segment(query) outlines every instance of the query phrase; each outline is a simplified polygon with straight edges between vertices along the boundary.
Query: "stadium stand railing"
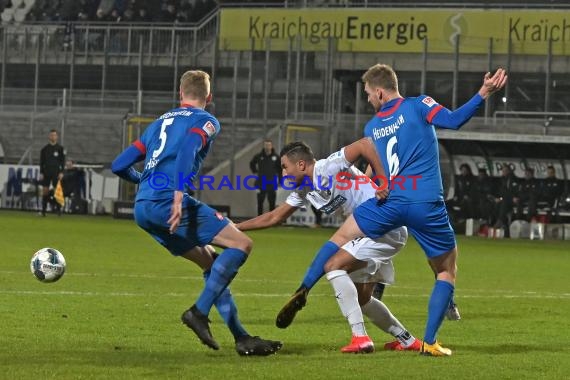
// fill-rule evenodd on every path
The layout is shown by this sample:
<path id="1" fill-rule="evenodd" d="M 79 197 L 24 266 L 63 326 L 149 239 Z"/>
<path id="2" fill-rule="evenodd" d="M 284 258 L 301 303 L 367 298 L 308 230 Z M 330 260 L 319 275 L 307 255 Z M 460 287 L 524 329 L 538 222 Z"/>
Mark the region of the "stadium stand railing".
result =
<path id="1" fill-rule="evenodd" d="M 344 8 L 356 8 L 363 7 L 368 8 L 379 7 L 398 8 L 402 7 L 411 8 L 423 8 L 427 7 L 448 8 L 537 8 L 545 9 L 552 8 L 568 8 L 570 5 L 566 0 L 541 0 L 529 2 L 522 2 L 518 0 L 480 1 L 462 1 L 452 0 L 448 1 L 444 0 L 430 1 L 405 0 L 395 1 L 373 0 L 288 0 L 282 1 L 258 0 L 247 0 L 243 1 L 231 0 L 217 0 L 221 7 L 283 7 L 288 8 L 311 7 Z"/>
<path id="2" fill-rule="evenodd" d="M 42 62 L 54 64 L 69 64 L 72 60 L 78 64 L 88 64 L 104 58 L 113 62 L 136 65 L 141 58 L 143 64 L 152 65 L 156 64 L 172 65 L 175 59 L 182 59 L 185 64 L 196 64 L 198 57 L 211 49 L 217 28 L 217 13 L 213 12 L 199 24 L 178 25 L 154 23 L 150 24 L 131 24 L 121 25 L 105 23 L 41 23 L 6 25 L 2 27 L 3 43 L 11 50 L 6 62 L 35 63 L 38 53 Z"/>

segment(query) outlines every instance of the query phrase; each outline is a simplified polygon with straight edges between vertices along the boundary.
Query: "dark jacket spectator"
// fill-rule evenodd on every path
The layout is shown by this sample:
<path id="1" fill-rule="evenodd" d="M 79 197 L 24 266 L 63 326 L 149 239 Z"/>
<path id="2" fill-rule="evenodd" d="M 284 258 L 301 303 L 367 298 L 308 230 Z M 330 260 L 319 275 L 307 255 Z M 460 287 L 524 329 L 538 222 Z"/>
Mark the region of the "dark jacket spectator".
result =
<path id="1" fill-rule="evenodd" d="M 72 160 L 67 160 L 64 171 L 63 170 L 62 184 L 64 195 L 65 197 L 78 198 L 85 198 L 85 172 L 81 169 L 75 167 Z"/>
<path id="2" fill-rule="evenodd" d="M 152 21 L 152 17 L 150 16 L 147 8 L 145 7 L 139 7 L 136 12 L 133 20 L 137 22 L 148 22 Z"/>
<path id="3" fill-rule="evenodd" d="M 465 164 L 460 165 L 460 174 L 456 176 L 455 181 L 454 197 L 449 201 L 447 203 L 448 209 L 452 216 L 463 218 L 470 218 L 474 217 L 474 211 L 476 207 L 475 178 L 469 165 L 464 163 Z"/>
<path id="4" fill-rule="evenodd" d="M 282 176 L 281 164 L 280 158 L 275 151 L 271 140 L 264 140 L 264 147 L 261 152 L 255 155 L 250 162 L 250 168 L 252 172 L 258 176 L 255 185 L 258 189 L 257 199 L 258 203 L 258 215 L 263 214 L 263 206 L 266 195 L 269 203 L 269 209 L 273 210 L 275 207 L 276 194 L 277 186 L 276 182 L 280 180 Z"/>
<path id="5" fill-rule="evenodd" d="M 166 9 L 162 10 L 161 12 L 159 20 L 161 22 L 169 23 L 173 23 L 176 19 L 177 13 L 176 8 L 174 4 L 170 3 L 166 5 Z"/>
<path id="6" fill-rule="evenodd" d="M 515 176 L 510 167 L 506 162 L 502 167 L 502 175 L 495 201 L 496 203 L 495 213 L 496 217 L 495 228 L 504 228 L 505 233 L 505 237 L 509 237 L 509 216 L 511 215 L 513 206 L 513 199 L 518 193 L 520 185 L 520 179 Z"/>
<path id="7" fill-rule="evenodd" d="M 60 10 L 61 19 L 64 21 L 72 21 L 76 20 L 81 8 L 80 9 L 81 4 L 75 0 L 63 0 Z"/>
<path id="8" fill-rule="evenodd" d="M 523 219 L 523 214 L 524 206 L 528 206 L 528 210 L 526 218 L 529 221 L 536 216 L 539 191 L 539 183 L 535 177 L 534 179 L 534 172 L 532 168 L 527 168 L 525 171 L 525 179 L 520 182 L 518 193 L 513 198 L 513 202 L 516 209 L 516 219 Z"/>
<path id="9" fill-rule="evenodd" d="M 542 200 L 548 203 L 549 207 L 553 207 L 555 205 L 555 201 L 560 198 L 563 192 L 563 187 L 562 183 L 556 176 L 555 170 L 553 166 L 547 166 L 547 177 L 544 181 L 541 190 L 542 195 L 541 200 Z"/>
<path id="10" fill-rule="evenodd" d="M 494 218 L 495 196 L 495 192 L 492 180 L 488 175 L 486 168 L 478 168 L 478 175 L 474 184 L 474 189 L 476 209 L 476 214 L 478 218 L 483 220 L 486 224 L 492 224 Z"/>
<path id="11" fill-rule="evenodd" d="M 551 218 L 556 218 L 558 210 L 560 198 L 562 197 L 564 189 L 563 188 L 563 182 L 557 178 L 555 170 L 553 166 L 547 166 L 547 178 L 543 181 L 540 193 L 541 195 L 539 201 L 546 202 L 549 209 L 549 213 Z"/>

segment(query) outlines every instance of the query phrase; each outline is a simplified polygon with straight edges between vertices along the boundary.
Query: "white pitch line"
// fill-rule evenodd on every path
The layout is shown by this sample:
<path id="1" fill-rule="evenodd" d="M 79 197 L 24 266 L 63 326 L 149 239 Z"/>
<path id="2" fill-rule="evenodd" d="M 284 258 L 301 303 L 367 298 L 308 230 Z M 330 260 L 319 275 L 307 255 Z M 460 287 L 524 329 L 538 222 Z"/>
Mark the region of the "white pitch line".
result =
<path id="1" fill-rule="evenodd" d="M 454 297 L 461 298 L 479 298 L 526 298 L 548 298 L 569 297 L 570 293 L 543 292 L 541 293 L 534 291 L 519 291 L 503 289 L 484 290 L 478 289 L 472 289 L 459 287 Z M 162 279 L 187 280 L 203 282 L 203 276 L 182 276 L 151 274 L 104 273 L 73 272 L 64 274 L 67 277 L 88 277 L 105 278 L 109 277 L 120 278 L 149 279 Z M 238 277 L 236 281 L 246 283 L 274 283 L 275 281 L 269 278 L 265 279 L 255 279 L 242 277 Z M 427 287 L 409 286 L 395 284 L 397 285 L 391 285 L 386 289 L 409 290 L 416 290 L 425 291 Z M 0 271 L 0 274 L 21 275 L 29 275 L 28 271 Z M 301 278 L 299 273 L 299 280 L 280 280 L 279 283 L 284 284 L 298 284 Z M 417 296 L 423 298 L 425 295 L 402 294 L 401 297 L 413 297 Z M 461 293 L 477 293 L 474 295 L 465 295 Z M 395 295 L 391 290 L 386 294 Z M 292 294 L 286 294 L 289 298 Z M 497 294 L 496 297 L 490 294 Z M 258 296 L 264 296 L 263 294 Z"/>
<path id="2" fill-rule="evenodd" d="M 98 277 L 102 278 L 107 277 L 145 279 L 164 279 L 187 280 L 203 281 L 203 276 L 178 276 L 170 275 L 148 274 L 135 274 L 113 273 L 91 273 L 79 272 L 67 273 L 66 271 L 66 277 L 72 276 L 73 277 Z M 275 282 L 271 279 L 257 279 L 241 278 L 238 281 L 243 282 L 270 283 Z M 0 274 L 27 274 L 30 272 L 22 271 L 0 271 Z M 295 281 L 279 281 L 282 283 L 298 283 L 299 280 Z"/>
<path id="3" fill-rule="evenodd" d="M 24 290 L 0 290 L 0 294 L 13 295 L 41 295 L 58 296 L 62 295 L 69 296 L 102 297 L 190 297 L 190 294 L 182 293 L 168 293 L 156 294 L 123 292 L 98 292 L 66 291 L 46 291 Z M 532 295 L 526 294 L 485 295 L 456 295 L 455 297 L 459 299 L 466 299 L 470 298 L 477 299 L 570 299 L 570 294 L 566 293 L 558 294 L 537 294 Z M 285 298 L 290 297 L 290 293 L 284 293 L 280 294 L 274 293 L 234 293 L 234 296 L 243 297 Z M 403 297 L 408 298 L 417 298 L 424 299 L 429 297 L 429 294 L 417 294 L 391 293 L 386 294 L 386 297 L 393 298 Z M 332 294 L 317 293 L 317 294 L 312 293 L 311 297 L 332 297 Z"/>

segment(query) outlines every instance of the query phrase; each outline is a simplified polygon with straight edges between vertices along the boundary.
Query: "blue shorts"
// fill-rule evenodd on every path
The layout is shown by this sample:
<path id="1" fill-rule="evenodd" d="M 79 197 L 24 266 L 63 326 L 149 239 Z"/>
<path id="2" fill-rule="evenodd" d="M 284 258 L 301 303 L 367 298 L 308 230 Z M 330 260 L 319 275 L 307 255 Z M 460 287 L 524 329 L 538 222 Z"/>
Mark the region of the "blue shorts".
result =
<path id="1" fill-rule="evenodd" d="M 356 208 L 353 215 L 360 229 L 367 237 L 375 239 L 400 226 L 406 226 L 429 258 L 441 255 L 453 249 L 456 245 L 454 232 L 450 224 L 446 208 L 443 201 L 419 203 L 401 203 L 394 201 L 380 202 L 374 198 L 366 201 Z"/>
<path id="2" fill-rule="evenodd" d="M 204 246 L 210 243 L 223 228 L 228 225 L 229 221 L 213 208 L 185 194 L 182 205 L 182 215 L 180 225 L 174 234 L 170 234 L 167 222 L 171 213 L 172 199 L 150 200 L 139 200 L 135 203 L 134 214 L 137 224 L 174 255 L 178 256 L 197 246 Z"/>

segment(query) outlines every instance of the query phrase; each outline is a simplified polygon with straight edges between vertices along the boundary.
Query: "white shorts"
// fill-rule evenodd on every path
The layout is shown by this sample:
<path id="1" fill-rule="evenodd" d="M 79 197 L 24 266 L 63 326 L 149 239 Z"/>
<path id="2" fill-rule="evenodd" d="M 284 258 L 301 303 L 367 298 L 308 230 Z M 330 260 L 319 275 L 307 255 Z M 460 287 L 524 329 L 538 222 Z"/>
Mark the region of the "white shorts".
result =
<path id="1" fill-rule="evenodd" d="M 354 283 L 369 283 L 378 282 L 390 285 L 394 283 L 395 279 L 395 274 L 392 259 L 400 250 L 405 245 L 407 238 L 407 230 L 394 230 L 389 233 L 391 239 L 387 239 L 386 236 L 373 240 L 366 237 L 355 239 L 344 245 L 342 248 L 358 260 L 367 262 L 367 266 L 348 274 Z M 394 232 L 397 231 L 396 235 L 394 240 Z"/>

